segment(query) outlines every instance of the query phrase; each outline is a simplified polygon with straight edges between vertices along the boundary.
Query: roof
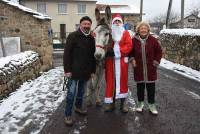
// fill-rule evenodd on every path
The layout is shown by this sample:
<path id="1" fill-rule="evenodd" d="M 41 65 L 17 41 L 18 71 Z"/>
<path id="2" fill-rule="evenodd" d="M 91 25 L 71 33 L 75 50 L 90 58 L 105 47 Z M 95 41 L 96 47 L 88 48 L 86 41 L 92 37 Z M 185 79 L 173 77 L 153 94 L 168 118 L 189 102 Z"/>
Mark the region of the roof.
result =
<path id="1" fill-rule="evenodd" d="M 30 14 L 34 17 L 38 19 L 44 20 L 48 19 L 48 20 L 52 19 L 47 15 L 45 15 L 36 11 L 32 9 L 19 4 L 18 3 L 7 0 L 0 0 L 1 1 L 5 3 L 18 9 L 28 13 Z"/>
<path id="2" fill-rule="evenodd" d="M 119 6 L 114 7 L 116 6 L 111 6 L 111 12 L 113 13 L 128 14 L 139 14 L 140 12 L 140 10 L 136 7 L 133 5 L 129 5 L 123 6 L 125 5 L 121 6 L 123 5 Z M 100 13 L 105 13 L 105 11 L 100 11 Z"/>
<path id="3" fill-rule="evenodd" d="M 195 14 L 191 14 L 187 16 L 184 18 L 184 20 L 190 17 L 191 16 L 193 16 L 197 18 L 198 19 L 200 19 L 200 16 L 194 15 Z M 181 19 L 177 21 L 173 23 L 170 24 L 176 24 L 181 22 Z"/>
<path id="4" fill-rule="evenodd" d="M 199 19 L 200 19 L 200 17 L 199 16 L 194 14 L 191 14 L 187 16 L 183 19 L 186 19 L 191 16 L 193 16 Z"/>
<path id="5" fill-rule="evenodd" d="M 130 5 L 128 3 L 123 0 L 98 0 L 96 4 L 101 5 Z"/>

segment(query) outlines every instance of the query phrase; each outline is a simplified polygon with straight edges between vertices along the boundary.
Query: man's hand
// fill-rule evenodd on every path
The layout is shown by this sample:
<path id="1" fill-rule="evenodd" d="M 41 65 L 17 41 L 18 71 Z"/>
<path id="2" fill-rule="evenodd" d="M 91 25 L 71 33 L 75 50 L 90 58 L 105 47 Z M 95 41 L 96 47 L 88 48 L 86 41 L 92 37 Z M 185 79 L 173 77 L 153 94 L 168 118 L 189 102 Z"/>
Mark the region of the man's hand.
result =
<path id="1" fill-rule="evenodd" d="M 72 76 L 72 73 L 70 72 L 66 73 L 64 75 L 69 78 L 70 77 Z"/>

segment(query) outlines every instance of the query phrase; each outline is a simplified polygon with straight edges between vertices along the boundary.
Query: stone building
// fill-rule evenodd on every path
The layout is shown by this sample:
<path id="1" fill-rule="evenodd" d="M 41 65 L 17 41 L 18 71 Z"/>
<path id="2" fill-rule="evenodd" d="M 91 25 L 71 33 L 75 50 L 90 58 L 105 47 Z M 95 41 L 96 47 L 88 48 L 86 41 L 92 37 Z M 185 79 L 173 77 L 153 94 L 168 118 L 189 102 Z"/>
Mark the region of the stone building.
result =
<path id="1" fill-rule="evenodd" d="M 52 55 L 53 51 L 51 33 L 51 18 L 48 16 L 37 12 L 31 9 L 7 0 L 1 0 L 0 3 L 0 36 L 5 37 L 20 37 L 20 43 L 21 51 L 24 52 L 22 51 L 32 50 L 38 53 L 40 57 L 42 65 L 41 70 L 42 71 L 48 70 L 52 65 Z"/>
<path id="2" fill-rule="evenodd" d="M 200 29 L 200 17 L 196 15 L 192 14 L 184 18 L 184 23 L 183 21 L 184 27 L 185 28 L 189 28 Z M 182 24 L 180 19 L 178 22 L 172 23 L 170 24 L 170 28 L 181 28 Z"/>
<path id="3" fill-rule="evenodd" d="M 110 0 L 112 1 L 98 1 L 97 4 L 97 8 L 100 9 L 102 15 L 104 15 L 105 11 L 105 8 L 108 4 L 111 8 L 112 15 L 113 14 L 117 13 L 121 14 L 122 18 L 123 18 L 124 24 L 128 24 L 130 28 L 128 29 L 133 30 L 134 30 L 137 24 L 140 20 L 140 12 L 139 8 L 124 2 L 125 1 L 118 2 L 114 1 Z"/>

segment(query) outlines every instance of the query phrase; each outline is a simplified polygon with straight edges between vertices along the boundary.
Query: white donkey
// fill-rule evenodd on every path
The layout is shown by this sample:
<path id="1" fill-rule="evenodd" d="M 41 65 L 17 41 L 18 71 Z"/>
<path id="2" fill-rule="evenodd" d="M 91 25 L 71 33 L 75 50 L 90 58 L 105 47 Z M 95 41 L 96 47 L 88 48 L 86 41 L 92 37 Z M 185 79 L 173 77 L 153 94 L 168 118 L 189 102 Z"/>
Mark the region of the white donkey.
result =
<path id="1" fill-rule="evenodd" d="M 95 42 L 96 50 L 94 55 L 97 61 L 97 63 L 95 77 L 91 79 L 90 80 L 88 83 L 86 95 L 87 95 L 87 105 L 91 105 L 92 103 L 92 97 L 93 91 L 95 94 L 96 104 L 97 106 L 101 106 L 100 91 L 102 78 L 104 73 L 104 62 L 105 55 L 109 46 L 111 46 L 112 41 L 111 32 L 111 11 L 109 6 L 107 6 L 105 10 L 105 16 L 101 18 L 100 13 L 100 12 L 96 7 L 95 12 L 95 13 L 97 24 L 97 25 L 93 32 L 95 38 Z"/>

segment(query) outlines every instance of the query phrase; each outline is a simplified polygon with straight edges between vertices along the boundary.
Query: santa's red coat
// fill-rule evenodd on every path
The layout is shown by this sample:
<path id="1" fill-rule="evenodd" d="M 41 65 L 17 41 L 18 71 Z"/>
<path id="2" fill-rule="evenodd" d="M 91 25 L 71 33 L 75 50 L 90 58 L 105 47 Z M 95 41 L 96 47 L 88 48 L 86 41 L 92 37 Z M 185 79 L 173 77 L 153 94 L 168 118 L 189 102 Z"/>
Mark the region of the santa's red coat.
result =
<path id="1" fill-rule="evenodd" d="M 122 56 L 118 59 L 115 59 L 115 57 L 107 57 L 105 61 L 105 78 L 106 82 L 105 97 L 105 103 L 112 103 L 113 101 L 114 92 L 116 98 L 126 98 L 128 95 L 128 56 L 133 47 L 132 40 L 130 35 L 128 31 L 124 31 L 124 32 L 121 39 L 119 43 L 120 55 Z M 112 46 L 114 47 L 114 41 Z"/>

